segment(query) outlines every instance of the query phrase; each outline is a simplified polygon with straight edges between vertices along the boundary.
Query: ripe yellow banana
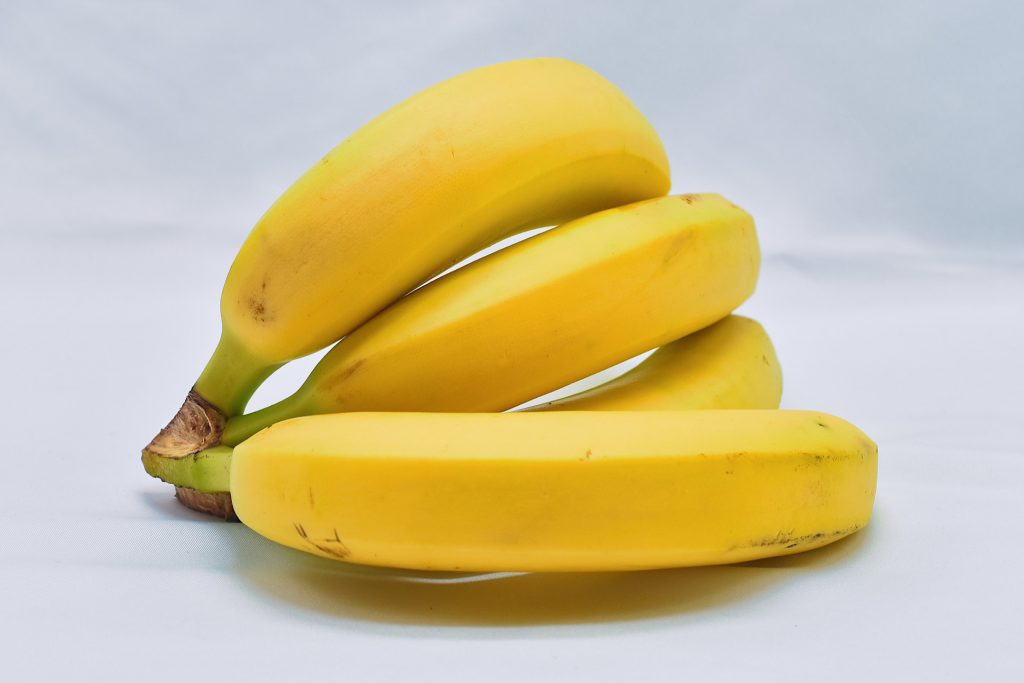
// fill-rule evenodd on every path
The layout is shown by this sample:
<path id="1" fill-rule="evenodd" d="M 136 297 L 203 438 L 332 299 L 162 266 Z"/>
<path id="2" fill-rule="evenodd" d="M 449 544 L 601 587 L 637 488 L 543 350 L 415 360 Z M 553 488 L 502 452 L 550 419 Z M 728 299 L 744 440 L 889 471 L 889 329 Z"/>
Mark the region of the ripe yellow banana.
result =
<path id="1" fill-rule="evenodd" d="M 750 318 L 733 315 L 708 327 L 662 347 L 632 370 L 600 386 L 550 403 L 528 408 L 524 412 L 577 410 L 596 411 L 724 409 L 778 408 L 781 396 L 781 373 L 771 341 L 761 325 Z M 146 465 L 153 475 L 174 484 L 208 494 L 225 493 L 230 490 L 229 474 L 232 447 L 216 446 L 180 459 L 146 457 Z M 212 512 L 230 516 L 230 510 L 211 510 Z M 197 499 L 197 493 L 185 493 L 193 499 Z M 230 501 L 221 500 L 221 506 Z"/>
<path id="2" fill-rule="evenodd" d="M 655 130 L 618 89 L 588 68 L 560 59 L 528 59 L 481 68 L 441 83 L 392 108 L 341 143 L 289 188 L 257 223 L 231 266 L 221 299 L 222 338 L 178 415 L 147 448 L 160 455 L 181 456 L 216 443 L 225 417 L 240 413 L 256 387 L 280 364 L 335 342 L 398 297 L 471 253 L 517 231 L 563 222 L 599 210 L 665 194 L 670 184 L 667 159 Z"/>
<path id="3" fill-rule="evenodd" d="M 722 197 L 711 194 L 674 196 L 645 201 L 586 216 L 498 252 L 434 281 L 400 300 L 340 342 L 323 358 L 297 393 L 262 410 L 229 419 L 223 432 L 222 445 L 233 446 L 275 422 L 302 415 L 354 411 L 488 412 L 505 410 L 704 327 L 724 317 L 750 295 L 756 284 L 760 254 L 751 216 Z M 143 458 L 149 473 L 179 483 L 172 471 L 184 464 L 162 462 L 173 458 L 148 452 Z M 225 508 L 182 496 L 187 505 L 226 515 Z"/>
<path id="4" fill-rule="evenodd" d="M 578 219 L 489 256 L 417 290 L 371 320 L 334 347 L 314 369 L 302 387 L 290 397 L 262 410 L 229 419 L 221 442 L 232 447 L 274 422 L 302 415 L 357 411 L 489 412 L 505 410 L 704 327 L 728 315 L 753 292 L 758 274 L 759 252 L 753 221 L 747 213 L 716 194 L 663 197 L 609 210 Z"/>
<path id="5" fill-rule="evenodd" d="M 314 554 L 359 563 L 415 569 L 481 571 L 621 570 L 738 562 L 814 549 L 865 527 L 870 517 L 876 484 L 877 452 L 875 444 L 854 426 L 838 418 L 814 412 L 766 410 L 660 412 L 582 412 L 482 414 L 356 413 L 298 418 L 275 425 L 236 448 L 231 467 L 231 485 L 237 514 L 247 526 L 276 542 Z"/>
<path id="6" fill-rule="evenodd" d="M 771 340 L 759 322 L 740 316 L 732 315 L 706 328 L 663 346 L 633 369 L 595 388 L 558 400 L 524 409 L 531 412 L 548 411 L 681 410 L 743 408 L 779 408 L 782 390 L 782 374 Z"/>

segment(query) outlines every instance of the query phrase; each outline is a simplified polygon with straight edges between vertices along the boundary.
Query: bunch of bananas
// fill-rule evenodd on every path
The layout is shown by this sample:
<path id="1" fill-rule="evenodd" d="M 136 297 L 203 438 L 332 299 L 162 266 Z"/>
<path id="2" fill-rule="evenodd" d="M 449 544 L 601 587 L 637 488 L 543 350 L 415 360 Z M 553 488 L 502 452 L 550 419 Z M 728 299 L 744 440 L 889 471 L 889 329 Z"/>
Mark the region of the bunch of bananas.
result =
<path id="1" fill-rule="evenodd" d="M 255 226 L 230 268 L 221 301 L 223 328 L 219 344 L 179 412 L 142 452 L 147 472 L 177 486 L 178 499 L 190 507 L 241 521 L 274 541 L 312 553 L 358 563 L 436 570 L 572 570 L 633 569 L 742 561 L 815 548 L 854 532 L 869 522 L 875 489 L 877 448 L 858 428 L 828 414 L 779 410 L 781 374 L 771 341 L 758 322 L 731 314 L 756 288 L 760 250 L 751 216 L 720 195 L 666 195 L 670 185 L 667 159 L 656 131 L 615 86 L 584 66 L 558 59 L 528 59 L 478 69 L 434 86 L 391 109 L 342 142 L 285 192 Z M 295 394 L 262 410 L 244 413 L 251 394 L 278 366 L 336 342 Z M 655 348 L 639 366 L 602 386 L 528 410 L 501 412 Z M 514 233 L 549 225 L 559 226 L 421 285 L 462 259 Z"/>

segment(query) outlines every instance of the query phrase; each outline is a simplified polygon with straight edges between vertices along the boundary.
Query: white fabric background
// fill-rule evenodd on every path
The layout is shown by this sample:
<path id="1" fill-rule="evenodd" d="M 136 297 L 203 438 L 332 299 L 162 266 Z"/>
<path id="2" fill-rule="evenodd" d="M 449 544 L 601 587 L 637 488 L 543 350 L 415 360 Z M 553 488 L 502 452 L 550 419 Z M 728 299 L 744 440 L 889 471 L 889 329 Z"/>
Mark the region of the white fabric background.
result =
<path id="1" fill-rule="evenodd" d="M 3 353 L 4 476 L 0 477 L 0 632 L 6 645 L 1 666 L 9 680 L 237 678 L 291 680 L 303 675 L 361 680 L 677 680 L 691 675 L 713 680 L 1010 680 L 1022 677 L 1021 535 L 1024 313 L 1024 169 L 1024 50 L 1019 39 L 1024 10 L 1013 2 L 443 3 L 303 3 L 25 3 L 0 4 L 0 349 Z M 630 95 L 661 131 L 674 166 L 675 191 L 719 190 L 756 215 L 765 253 L 759 292 L 740 311 L 762 321 L 776 343 L 786 378 L 785 405 L 834 412 L 858 424 L 880 444 L 880 477 L 875 518 L 868 530 L 821 551 L 737 566 L 623 574 L 462 577 L 406 575 L 343 566 L 274 546 L 238 525 L 219 524 L 180 508 L 138 463 L 138 450 L 174 411 L 217 340 L 219 290 L 234 250 L 261 212 L 308 164 L 377 112 L 437 80 L 485 63 L 538 54 L 570 57 L 598 69 Z M 295 388 L 314 359 L 303 359 L 274 377 L 256 398 L 264 403 Z"/>

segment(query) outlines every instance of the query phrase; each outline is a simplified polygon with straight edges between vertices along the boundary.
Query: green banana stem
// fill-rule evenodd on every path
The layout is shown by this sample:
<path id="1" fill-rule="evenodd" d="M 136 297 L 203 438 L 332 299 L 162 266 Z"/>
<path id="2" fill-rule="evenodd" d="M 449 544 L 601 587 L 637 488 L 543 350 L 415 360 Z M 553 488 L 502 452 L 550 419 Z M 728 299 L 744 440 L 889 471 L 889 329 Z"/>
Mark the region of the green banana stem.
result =
<path id="1" fill-rule="evenodd" d="M 176 486 L 176 496 L 187 507 L 231 521 L 237 520 L 232 507 L 230 491 L 230 470 L 233 447 L 264 428 L 282 420 L 305 414 L 300 402 L 301 394 L 296 394 L 275 404 L 249 414 L 235 416 L 221 423 L 216 435 L 217 441 L 208 442 L 209 447 L 182 457 L 170 457 L 156 453 L 149 449 L 143 451 L 143 461 L 146 471 L 151 475 Z"/>
<path id="2" fill-rule="evenodd" d="M 218 409 L 225 417 L 241 414 L 253 393 L 281 364 L 268 362 L 253 355 L 250 350 L 237 340 L 229 332 L 224 331 L 216 349 L 195 385 L 194 391 Z"/>
<path id="3" fill-rule="evenodd" d="M 225 419 L 213 405 L 206 403 L 197 391 L 193 391 L 175 419 L 142 453 L 142 460 L 147 473 L 177 487 L 177 496 L 186 506 L 228 519 L 234 519 L 230 501 L 230 466 L 233 447 L 264 428 L 279 421 L 303 414 L 300 393 L 258 411 Z M 193 447 L 195 452 L 185 452 Z"/>
<path id="4" fill-rule="evenodd" d="M 216 446 L 182 457 L 169 457 L 160 455 L 147 449 L 143 451 L 142 460 L 148 474 L 176 486 L 176 496 L 184 506 L 229 521 L 238 521 L 233 509 L 230 491 L 230 476 L 232 447 Z"/>
<path id="5" fill-rule="evenodd" d="M 188 507 L 228 519 L 234 519 L 229 491 L 230 447 L 220 447 L 222 434 L 229 417 L 241 413 L 249 399 L 262 382 L 281 365 L 256 358 L 246 347 L 225 331 L 205 369 L 176 415 L 143 450 L 142 459 L 147 473 L 177 486 L 176 494 L 180 501 Z"/>
<path id="6" fill-rule="evenodd" d="M 210 405 L 202 406 L 202 398 L 193 391 L 176 418 L 178 425 L 187 425 L 176 433 L 174 421 L 143 451 L 142 460 L 147 473 L 177 487 L 177 495 L 186 506 L 230 519 L 232 514 L 230 507 L 230 460 L 233 447 L 264 428 L 282 420 L 304 414 L 300 402 L 301 394 L 296 394 L 275 404 L 249 414 L 236 416 L 226 420 Z M 189 448 L 196 451 L 186 453 Z"/>
<path id="7" fill-rule="evenodd" d="M 279 365 L 258 361 L 229 335 L 224 334 L 208 365 L 175 416 L 146 447 L 144 453 L 154 457 L 181 458 L 220 444 L 224 426 L 230 416 L 240 413 L 254 391 Z"/>
<path id="8" fill-rule="evenodd" d="M 229 418 L 225 424 L 220 443 L 227 446 L 235 446 L 267 427 L 280 421 L 311 413 L 302 406 L 302 398 L 301 391 L 279 402 L 250 413 Z"/>
<path id="9" fill-rule="evenodd" d="M 232 448 L 224 446 L 217 446 L 180 458 L 162 457 L 149 451 L 143 452 L 143 463 L 147 473 L 166 482 L 179 486 L 191 488 L 204 493 L 226 492 L 230 490 L 230 468 Z"/>
<path id="10" fill-rule="evenodd" d="M 304 414 L 298 394 L 258 411 L 224 420 L 222 415 L 211 405 L 207 404 L 193 391 L 174 420 L 142 453 L 143 466 L 150 475 L 179 487 L 179 499 L 183 489 L 191 489 L 192 497 L 202 500 L 204 494 L 228 492 L 231 448 L 266 427 L 282 420 Z"/>

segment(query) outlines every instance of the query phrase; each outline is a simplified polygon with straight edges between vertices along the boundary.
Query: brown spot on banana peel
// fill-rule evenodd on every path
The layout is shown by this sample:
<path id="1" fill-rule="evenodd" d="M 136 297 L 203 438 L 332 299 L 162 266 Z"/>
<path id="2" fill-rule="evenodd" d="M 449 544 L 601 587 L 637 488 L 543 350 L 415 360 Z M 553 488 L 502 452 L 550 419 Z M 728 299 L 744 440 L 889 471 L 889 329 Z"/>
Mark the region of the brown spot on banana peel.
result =
<path id="1" fill-rule="evenodd" d="M 259 297 L 255 296 L 250 297 L 247 302 L 251 318 L 256 322 L 261 323 L 265 323 L 273 321 L 276 316 L 270 313 L 268 313 L 263 295 L 261 294 Z"/>
<path id="2" fill-rule="evenodd" d="M 269 276 L 264 275 L 261 281 L 259 292 L 248 297 L 245 302 L 246 306 L 253 321 L 260 323 L 265 323 L 273 321 L 275 317 L 274 313 L 268 312 L 266 301 Z"/>
<path id="3" fill-rule="evenodd" d="M 250 297 L 249 304 L 253 319 L 261 322 L 265 322 L 265 306 L 261 299 L 254 297 Z"/>

